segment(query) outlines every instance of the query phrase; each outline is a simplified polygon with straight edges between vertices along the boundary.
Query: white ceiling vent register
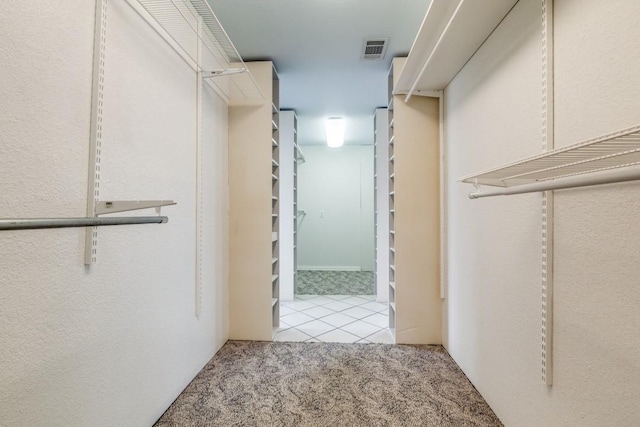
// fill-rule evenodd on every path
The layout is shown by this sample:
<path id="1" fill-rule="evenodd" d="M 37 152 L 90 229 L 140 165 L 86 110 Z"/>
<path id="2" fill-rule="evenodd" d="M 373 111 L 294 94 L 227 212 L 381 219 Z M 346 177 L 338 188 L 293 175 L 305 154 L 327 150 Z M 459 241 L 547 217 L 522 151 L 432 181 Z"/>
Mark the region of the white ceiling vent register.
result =
<path id="1" fill-rule="evenodd" d="M 365 39 L 363 49 L 362 59 L 369 60 L 374 60 L 383 58 L 386 52 L 387 47 L 389 40 L 388 38 L 378 38 L 376 39 Z"/>

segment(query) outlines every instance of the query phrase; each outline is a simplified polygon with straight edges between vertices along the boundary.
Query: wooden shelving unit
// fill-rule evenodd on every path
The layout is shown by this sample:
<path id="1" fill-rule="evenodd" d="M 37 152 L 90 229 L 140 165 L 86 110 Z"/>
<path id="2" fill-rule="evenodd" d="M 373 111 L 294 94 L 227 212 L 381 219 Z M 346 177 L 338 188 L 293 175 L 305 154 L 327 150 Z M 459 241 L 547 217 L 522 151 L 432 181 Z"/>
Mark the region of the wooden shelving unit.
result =
<path id="1" fill-rule="evenodd" d="M 294 145 L 293 168 L 293 249 L 293 280 L 294 296 L 297 291 L 297 286 L 298 278 L 297 273 L 298 259 L 297 255 L 298 227 L 299 220 L 298 215 L 298 168 L 300 161 L 304 161 L 304 156 L 298 144 L 297 129 L 297 117 L 294 112 L 293 119 L 293 139 Z"/>
<path id="2" fill-rule="evenodd" d="M 279 77 L 274 67 L 272 65 L 272 119 L 271 123 L 272 137 L 272 198 L 275 197 L 279 200 L 280 186 L 280 169 L 279 165 L 280 159 L 279 111 Z M 271 316 L 272 332 L 274 336 L 279 326 L 280 312 L 280 305 L 279 301 L 280 295 L 280 262 L 272 263 L 272 280 L 271 285 L 272 299 L 273 303 Z M 278 219 L 280 206 L 277 200 L 272 205 L 272 233 L 277 233 L 279 237 L 279 223 Z M 277 259 L 280 255 L 280 239 L 278 238 L 272 242 L 272 256 Z"/>
<path id="3" fill-rule="evenodd" d="M 440 234 L 439 131 L 439 99 L 424 96 L 411 98 L 410 102 L 405 102 L 404 96 L 392 94 L 397 81 L 397 71 L 403 69 L 406 58 L 394 58 L 388 81 L 388 167 L 389 279 L 388 283 L 389 297 L 389 327 L 397 343 L 408 344 L 441 344 L 440 256 Z"/>
<path id="4" fill-rule="evenodd" d="M 280 178 L 279 183 L 282 209 L 279 216 L 281 237 L 279 242 L 282 261 L 280 265 L 281 272 L 280 279 L 280 296 L 284 301 L 293 300 L 295 292 L 297 253 L 297 247 L 296 243 L 297 237 L 297 170 L 299 154 L 297 144 L 297 118 L 294 110 L 282 110 L 279 114 L 280 118 L 279 123 Z"/>
<path id="5" fill-rule="evenodd" d="M 389 276 L 388 251 L 389 247 L 389 207 L 388 200 L 389 196 L 388 183 L 388 157 L 389 140 L 388 135 L 388 108 L 378 108 L 374 114 L 374 197 L 375 257 L 374 280 L 376 288 L 377 302 L 389 302 L 389 292 L 388 288 Z"/>
<path id="6" fill-rule="evenodd" d="M 229 103 L 229 179 L 230 219 L 229 253 L 229 305 L 230 309 L 229 338 L 236 339 L 268 341 L 272 339 L 274 328 L 278 328 L 280 305 L 279 284 L 281 279 L 279 250 L 280 240 L 279 218 L 280 214 L 280 201 L 279 86 L 278 76 L 271 61 L 258 61 L 245 63 L 266 97 L 263 101 Z"/>
<path id="7" fill-rule="evenodd" d="M 395 141 L 394 130 L 394 98 L 393 94 L 394 78 L 394 65 L 392 65 L 388 78 L 388 96 L 389 100 L 388 107 L 388 129 L 387 133 L 388 139 L 387 151 L 388 155 L 388 166 L 387 170 L 388 174 L 388 219 L 389 241 L 388 246 L 389 250 L 388 257 L 388 262 L 389 298 L 389 328 L 395 340 L 396 336 L 396 291 L 395 286 L 391 286 L 391 282 L 395 284 L 395 204 L 395 165 L 394 146 L 393 141 Z"/>

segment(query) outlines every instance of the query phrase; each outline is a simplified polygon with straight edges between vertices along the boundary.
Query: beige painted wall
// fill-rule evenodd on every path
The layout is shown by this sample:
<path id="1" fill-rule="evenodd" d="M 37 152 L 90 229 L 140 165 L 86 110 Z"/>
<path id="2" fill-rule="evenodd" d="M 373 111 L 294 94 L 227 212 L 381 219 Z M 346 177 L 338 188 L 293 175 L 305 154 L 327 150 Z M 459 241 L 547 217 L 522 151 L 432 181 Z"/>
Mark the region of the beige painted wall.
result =
<path id="1" fill-rule="evenodd" d="M 554 385 L 548 389 L 541 381 L 540 339 L 541 319 L 541 195 L 536 194 L 468 200 L 469 186 L 456 182 L 458 177 L 537 153 L 541 150 L 541 9 L 539 0 L 521 0 L 445 91 L 448 205 L 448 261 L 449 281 L 445 317 L 445 342 L 450 353 L 503 421 L 508 426 L 635 426 L 640 418 L 640 309 L 638 221 L 640 183 L 557 191 L 555 201 Z M 640 57 L 639 2 L 630 0 L 606 1 L 555 0 L 555 131 L 557 148 L 640 123 Z"/>

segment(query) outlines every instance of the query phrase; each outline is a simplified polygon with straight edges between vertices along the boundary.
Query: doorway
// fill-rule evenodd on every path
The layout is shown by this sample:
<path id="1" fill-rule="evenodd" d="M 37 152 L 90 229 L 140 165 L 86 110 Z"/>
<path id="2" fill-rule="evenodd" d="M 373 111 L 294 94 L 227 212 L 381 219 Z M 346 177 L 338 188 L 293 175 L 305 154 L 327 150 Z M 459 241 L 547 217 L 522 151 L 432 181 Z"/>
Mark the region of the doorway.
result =
<path id="1" fill-rule="evenodd" d="M 365 343 L 372 342 L 393 342 L 388 328 L 388 304 L 376 301 L 375 270 L 374 177 L 374 145 L 348 145 L 337 149 L 321 145 L 303 146 L 305 161 L 297 167 L 296 251 L 297 262 L 294 298 L 292 302 L 282 302 L 279 332 L 273 338 L 277 341 L 312 341 Z"/>

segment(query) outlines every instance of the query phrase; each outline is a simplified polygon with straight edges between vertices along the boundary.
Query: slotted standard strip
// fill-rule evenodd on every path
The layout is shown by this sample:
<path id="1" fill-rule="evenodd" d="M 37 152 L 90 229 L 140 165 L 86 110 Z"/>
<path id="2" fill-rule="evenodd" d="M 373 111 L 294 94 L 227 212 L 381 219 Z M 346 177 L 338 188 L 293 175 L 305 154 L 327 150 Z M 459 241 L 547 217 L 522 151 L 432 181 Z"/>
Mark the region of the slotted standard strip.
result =
<path id="1" fill-rule="evenodd" d="M 460 178 L 463 182 L 506 187 L 563 177 L 640 164 L 640 125 L 559 149 L 554 150 L 521 160 L 504 166 Z"/>

